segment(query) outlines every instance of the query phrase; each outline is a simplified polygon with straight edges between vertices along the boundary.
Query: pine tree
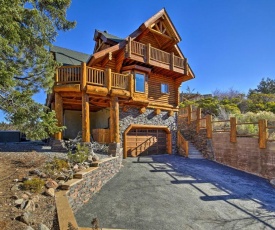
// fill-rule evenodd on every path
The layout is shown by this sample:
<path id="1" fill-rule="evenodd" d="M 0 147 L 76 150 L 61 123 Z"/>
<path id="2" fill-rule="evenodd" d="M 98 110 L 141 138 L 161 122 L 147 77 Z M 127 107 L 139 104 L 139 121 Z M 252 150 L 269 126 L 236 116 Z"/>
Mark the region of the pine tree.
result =
<path id="1" fill-rule="evenodd" d="M 72 0 L 0 0 L 0 103 L 0 109 L 4 111 L 7 120 L 11 123 L 17 126 L 19 130 L 27 133 L 27 138 L 37 139 L 41 139 L 62 129 L 56 126 L 55 112 L 49 112 L 45 106 L 35 102 L 31 97 L 41 89 L 48 93 L 52 88 L 55 69 L 58 65 L 53 59 L 52 54 L 48 51 L 50 46 L 55 40 L 58 31 L 67 31 L 75 26 L 75 22 L 68 21 L 66 18 L 66 12 Z"/>

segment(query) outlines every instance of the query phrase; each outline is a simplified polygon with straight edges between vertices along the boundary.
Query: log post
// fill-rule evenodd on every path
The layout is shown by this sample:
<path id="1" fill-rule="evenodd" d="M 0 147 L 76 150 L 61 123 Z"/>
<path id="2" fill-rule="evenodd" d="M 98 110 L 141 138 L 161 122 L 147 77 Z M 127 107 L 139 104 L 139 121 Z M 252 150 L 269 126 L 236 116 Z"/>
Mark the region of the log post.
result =
<path id="1" fill-rule="evenodd" d="M 90 142 L 90 119 L 89 102 L 89 98 L 88 94 L 84 91 L 82 91 L 82 141 L 85 142 Z"/>
<path id="2" fill-rule="evenodd" d="M 171 52 L 170 55 L 170 70 L 174 71 L 174 52 Z"/>
<path id="3" fill-rule="evenodd" d="M 129 79 L 129 87 L 130 97 L 133 97 L 134 93 L 134 78 L 133 74 L 130 74 Z"/>
<path id="4" fill-rule="evenodd" d="M 149 64 L 150 64 L 151 54 L 150 50 L 151 52 L 151 44 L 149 43 L 147 43 L 146 50 L 146 63 Z"/>
<path id="5" fill-rule="evenodd" d="M 86 89 L 87 81 L 87 71 L 86 64 L 87 63 L 83 62 L 81 64 L 82 69 L 81 67 L 82 72 L 81 70 L 82 73 L 81 78 L 81 90 L 85 90 Z"/>
<path id="6" fill-rule="evenodd" d="M 212 115 L 207 115 L 206 118 L 206 124 L 207 134 L 207 138 L 212 139 L 212 134 L 213 130 L 212 123 Z"/>
<path id="7" fill-rule="evenodd" d="M 111 73 L 111 69 L 110 68 L 106 68 L 105 71 L 104 75 L 105 74 L 106 83 L 105 83 L 108 90 L 108 93 L 110 93 L 112 85 Z"/>
<path id="8" fill-rule="evenodd" d="M 56 86 L 59 81 L 59 70 L 57 67 L 55 75 L 55 84 Z"/>
<path id="9" fill-rule="evenodd" d="M 132 38 L 130 37 L 128 37 L 128 57 L 131 58 L 132 46 Z"/>
<path id="10" fill-rule="evenodd" d="M 187 111 L 188 115 L 188 124 L 191 124 L 192 114 L 192 105 L 188 105 Z"/>
<path id="11" fill-rule="evenodd" d="M 264 149 L 266 148 L 267 138 L 267 120 L 263 119 L 258 121 L 259 129 L 259 148 Z"/>
<path id="12" fill-rule="evenodd" d="M 184 60 L 184 74 L 187 75 L 188 75 L 188 61 L 186 57 Z"/>
<path id="13" fill-rule="evenodd" d="M 120 143 L 119 125 L 119 107 L 118 98 L 116 97 L 112 97 L 110 103 L 110 142 L 113 143 Z"/>
<path id="14" fill-rule="evenodd" d="M 54 104 L 56 115 L 57 121 L 57 125 L 60 127 L 63 126 L 63 103 L 61 95 L 57 93 L 55 93 L 55 106 Z M 55 139 L 58 140 L 62 140 L 62 132 L 59 132 L 55 134 Z"/>
<path id="15" fill-rule="evenodd" d="M 230 120 L 230 142 L 235 143 L 237 142 L 237 124 L 236 117 L 231 117 Z"/>
<path id="16" fill-rule="evenodd" d="M 201 108 L 197 108 L 197 112 L 196 110 L 197 114 L 196 113 L 197 118 L 197 125 L 196 130 L 198 134 L 200 130 L 201 120 Z"/>

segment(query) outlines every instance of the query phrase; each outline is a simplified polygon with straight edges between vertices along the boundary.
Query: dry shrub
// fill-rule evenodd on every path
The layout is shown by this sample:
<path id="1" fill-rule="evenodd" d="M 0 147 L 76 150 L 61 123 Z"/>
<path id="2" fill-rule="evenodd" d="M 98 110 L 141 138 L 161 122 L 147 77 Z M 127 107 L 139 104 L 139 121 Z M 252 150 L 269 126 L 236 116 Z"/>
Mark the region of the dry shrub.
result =
<path id="1" fill-rule="evenodd" d="M 23 182 L 23 189 L 26 190 L 30 190 L 32 192 L 37 193 L 41 192 L 43 187 L 45 183 L 45 181 L 39 178 L 32 178 L 31 180 L 27 180 Z"/>
<path id="2" fill-rule="evenodd" d="M 45 161 L 46 160 L 46 156 L 41 155 L 34 151 L 33 152 L 23 153 L 16 157 L 16 160 L 13 161 L 13 163 L 18 164 L 19 167 L 31 168 L 34 167 L 36 168 L 41 166 Z"/>

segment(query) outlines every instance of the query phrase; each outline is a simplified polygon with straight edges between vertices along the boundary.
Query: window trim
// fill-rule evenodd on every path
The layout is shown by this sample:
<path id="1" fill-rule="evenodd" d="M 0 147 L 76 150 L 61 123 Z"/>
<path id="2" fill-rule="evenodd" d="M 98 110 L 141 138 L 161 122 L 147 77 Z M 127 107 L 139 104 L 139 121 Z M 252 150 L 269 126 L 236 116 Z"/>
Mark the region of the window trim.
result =
<path id="1" fill-rule="evenodd" d="M 161 82 L 160 87 L 161 94 L 170 94 L 169 88 L 169 84 L 167 83 L 162 83 Z M 162 89 L 162 85 L 166 85 L 167 87 L 167 92 L 163 92 Z"/>
<path id="2" fill-rule="evenodd" d="M 146 73 L 141 72 L 137 71 L 134 72 L 135 80 L 135 92 L 140 93 L 146 93 L 146 89 L 145 85 L 146 81 Z M 136 78 L 136 74 L 139 74 L 144 76 L 144 91 L 138 91 L 136 88 L 136 82 L 137 84 Z"/>

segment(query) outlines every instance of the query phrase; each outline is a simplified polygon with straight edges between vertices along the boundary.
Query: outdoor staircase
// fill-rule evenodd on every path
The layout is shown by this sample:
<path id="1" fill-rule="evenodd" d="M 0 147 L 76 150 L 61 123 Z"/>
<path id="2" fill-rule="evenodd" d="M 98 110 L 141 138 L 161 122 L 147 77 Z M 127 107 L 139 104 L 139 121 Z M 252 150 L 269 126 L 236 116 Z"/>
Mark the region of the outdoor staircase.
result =
<path id="1" fill-rule="evenodd" d="M 188 158 L 193 159 L 204 159 L 204 158 L 200 151 L 198 151 L 196 147 L 190 142 L 189 143 L 189 151 Z"/>

